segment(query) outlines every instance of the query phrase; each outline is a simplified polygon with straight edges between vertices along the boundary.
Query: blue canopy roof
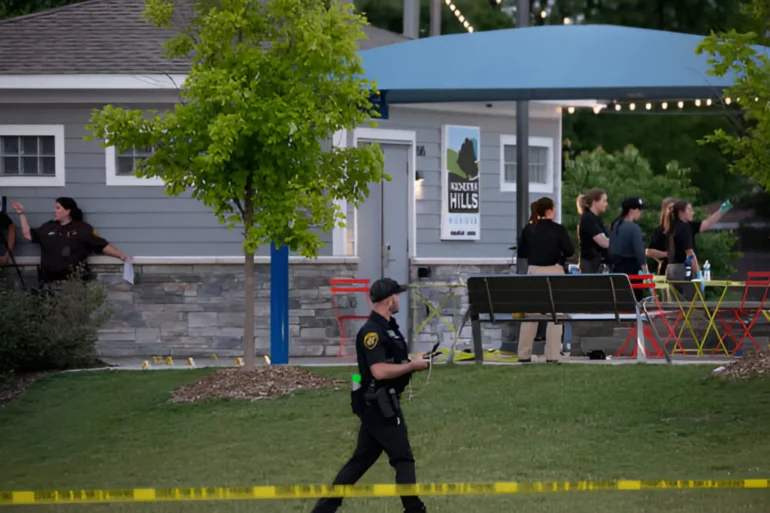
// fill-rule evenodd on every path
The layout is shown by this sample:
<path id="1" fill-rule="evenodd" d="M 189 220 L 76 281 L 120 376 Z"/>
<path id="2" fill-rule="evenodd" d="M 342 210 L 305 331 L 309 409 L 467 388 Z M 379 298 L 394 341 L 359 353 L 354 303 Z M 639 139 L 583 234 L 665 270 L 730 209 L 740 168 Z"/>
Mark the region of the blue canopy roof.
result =
<path id="1" fill-rule="evenodd" d="M 367 78 L 376 81 L 388 104 L 434 102 L 601 99 L 606 100 L 641 99 L 681 99 L 715 97 L 734 80 L 731 74 L 721 78 L 708 75 L 708 54 L 696 55 L 695 50 L 703 36 L 609 25 L 561 25 L 523 28 L 430 37 L 360 52 Z"/>

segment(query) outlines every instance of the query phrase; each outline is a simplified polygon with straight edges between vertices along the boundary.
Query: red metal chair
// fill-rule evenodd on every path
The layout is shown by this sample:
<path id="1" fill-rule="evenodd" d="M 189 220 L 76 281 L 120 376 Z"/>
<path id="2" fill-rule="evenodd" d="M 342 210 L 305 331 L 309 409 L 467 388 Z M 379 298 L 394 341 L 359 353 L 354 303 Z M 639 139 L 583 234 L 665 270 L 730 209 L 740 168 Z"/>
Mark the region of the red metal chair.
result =
<path id="1" fill-rule="evenodd" d="M 770 272 L 748 272 L 743 297 L 738 308 L 727 308 L 725 309 L 733 314 L 733 320 L 727 324 L 721 311 L 716 314 L 725 330 L 723 339 L 729 336 L 735 343 L 735 347 L 732 352 L 734 356 L 740 349 L 747 336 L 758 351 L 761 349 L 759 344 L 751 333 L 751 329 L 762 314 L 766 300 L 770 291 Z M 765 288 L 761 301 L 748 301 L 749 292 L 752 287 L 757 288 Z M 732 331 L 734 324 L 739 325 L 743 330 L 743 334 L 738 341 Z M 751 319 L 747 322 L 743 320 L 743 315 L 748 315 Z M 718 346 L 713 352 L 714 354 L 719 348 Z"/>
<path id="2" fill-rule="evenodd" d="M 368 319 L 369 315 L 362 315 L 348 314 L 340 315 L 337 295 L 340 294 L 347 296 L 350 294 L 361 293 L 365 294 L 368 307 L 367 310 L 369 313 L 372 309 L 371 301 L 369 297 L 370 279 L 336 278 L 330 280 L 331 290 L 337 320 L 341 338 L 341 342 L 337 356 L 339 359 L 343 354 L 348 355 L 345 346 L 345 339 L 346 337 L 344 327 L 345 321 L 359 319 L 363 320 Z"/>
<path id="3" fill-rule="evenodd" d="M 656 285 L 653 281 L 652 275 L 627 275 L 631 284 L 632 289 L 637 290 L 651 290 L 652 297 L 657 306 L 657 310 L 651 312 L 645 308 L 645 314 L 652 320 L 652 315 L 658 314 L 663 320 L 669 332 L 674 333 L 664 314 L 656 294 Z M 643 324 L 642 331 L 643 329 L 642 338 L 644 342 L 649 341 L 654 348 L 656 357 L 663 357 L 663 353 L 655 335 L 652 326 L 648 324 Z M 623 356 L 623 353 L 630 342 L 636 339 L 638 330 L 636 322 L 631 327 L 631 331 L 620 348 L 615 355 L 617 357 Z M 636 343 L 634 345 L 630 357 L 636 357 L 637 349 Z"/>

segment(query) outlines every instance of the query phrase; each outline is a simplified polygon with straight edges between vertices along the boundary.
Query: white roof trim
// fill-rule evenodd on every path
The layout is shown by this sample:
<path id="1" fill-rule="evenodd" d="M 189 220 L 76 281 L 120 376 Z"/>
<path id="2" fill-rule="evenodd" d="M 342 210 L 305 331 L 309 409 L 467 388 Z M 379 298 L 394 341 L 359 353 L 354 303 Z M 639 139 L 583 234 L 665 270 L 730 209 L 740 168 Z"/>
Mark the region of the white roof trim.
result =
<path id="1" fill-rule="evenodd" d="M 188 75 L 164 75 L 160 74 L 134 75 L 0 75 L 0 89 L 47 90 L 147 90 L 179 89 L 185 81 Z"/>

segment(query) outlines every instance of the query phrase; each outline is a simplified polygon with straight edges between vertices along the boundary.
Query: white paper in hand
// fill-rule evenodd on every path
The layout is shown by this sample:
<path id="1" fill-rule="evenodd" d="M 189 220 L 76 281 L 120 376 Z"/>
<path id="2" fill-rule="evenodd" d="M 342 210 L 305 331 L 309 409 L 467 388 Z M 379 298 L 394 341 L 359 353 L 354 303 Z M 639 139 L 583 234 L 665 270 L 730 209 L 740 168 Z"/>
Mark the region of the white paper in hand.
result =
<path id="1" fill-rule="evenodd" d="M 130 259 L 124 261 L 123 279 L 133 285 L 134 283 L 134 272 L 132 263 Z"/>

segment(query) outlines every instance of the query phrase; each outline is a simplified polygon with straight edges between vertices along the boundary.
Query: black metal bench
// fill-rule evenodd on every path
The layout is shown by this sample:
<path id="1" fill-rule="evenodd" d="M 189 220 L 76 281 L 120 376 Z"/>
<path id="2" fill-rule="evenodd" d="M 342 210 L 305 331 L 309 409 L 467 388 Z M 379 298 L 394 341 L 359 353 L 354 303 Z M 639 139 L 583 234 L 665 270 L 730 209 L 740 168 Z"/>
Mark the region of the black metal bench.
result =
<path id="1" fill-rule="evenodd" d="M 637 301 L 628 276 L 623 274 L 504 275 L 476 275 L 468 278 L 467 287 L 469 305 L 462 326 L 470 319 L 475 360 L 478 364 L 483 362 L 483 350 L 481 336 L 481 326 L 483 322 L 498 323 L 547 321 L 556 323 L 571 322 L 594 322 L 601 321 L 621 323 L 636 322 L 637 361 L 647 361 L 642 324 L 645 319 L 652 324 L 650 316 Z M 670 362 L 670 358 L 664 347 L 665 358 Z M 516 314 L 527 314 L 525 318 Z"/>

